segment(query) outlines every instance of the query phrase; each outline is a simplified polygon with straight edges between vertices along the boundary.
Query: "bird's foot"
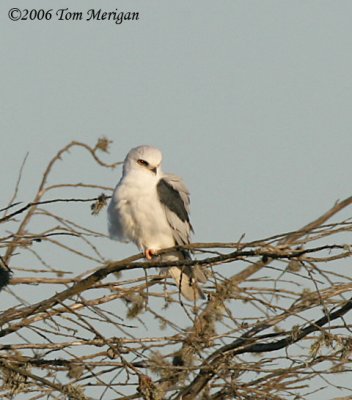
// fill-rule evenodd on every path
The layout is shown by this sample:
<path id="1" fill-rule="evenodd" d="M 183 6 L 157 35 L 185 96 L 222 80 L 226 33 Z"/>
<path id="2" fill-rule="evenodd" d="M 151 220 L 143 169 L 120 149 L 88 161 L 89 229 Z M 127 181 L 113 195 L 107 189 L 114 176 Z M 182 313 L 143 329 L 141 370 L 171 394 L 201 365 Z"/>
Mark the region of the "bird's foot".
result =
<path id="1" fill-rule="evenodd" d="M 146 249 L 145 252 L 145 256 L 148 260 L 152 260 L 156 252 L 156 250 L 152 249 Z"/>

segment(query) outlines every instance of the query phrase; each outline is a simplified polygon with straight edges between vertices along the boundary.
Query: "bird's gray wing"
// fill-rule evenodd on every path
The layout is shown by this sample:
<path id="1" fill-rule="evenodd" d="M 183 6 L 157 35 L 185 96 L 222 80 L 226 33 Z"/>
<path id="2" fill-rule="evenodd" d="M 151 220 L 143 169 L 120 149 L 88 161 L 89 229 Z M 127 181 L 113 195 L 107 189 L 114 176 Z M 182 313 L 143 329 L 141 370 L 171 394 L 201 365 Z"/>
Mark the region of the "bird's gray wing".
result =
<path id="1" fill-rule="evenodd" d="M 157 187 L 158 197 L 164 208 L 167 220 L 172 229 L 175 244 L 182 245 L 190 243 L 190 235 L 193 229 L 189 219 L 190 201 L 189 193 L 185 185 L 179 177 L 174 175 L 169 174 L 163 176 L 158 182 Z M 206 278 L 202 270 L 198 267 L 192 267 L 185 266 L 183 267 L 173 267 L 169 268 L 169 272 L 176 281 L 177 286 L 185 297 L 190 300 L 195 300 L 200 297 L 205 298 L 197 282 L 205 282 Z M 163 261 L 169 261 L 173 259 L 177 260 L 190 258 L 189 251 L 183 250 L 178 252 L 174 252 L 163 256 Z"/>
<path id="2" fill-rule="evenodd" d="M 190 244 L 190 234 L 193 230 L 192 226 L 189 219 L 190 201 L 189 193 L 185 185 L 179 177 L 175 175 L 167 174 L 160 179 L 157 185 L 157 191 L 159 199 L 164 207 L 167 220 L 172 230 L 174 239 L 176 245 Z"/>

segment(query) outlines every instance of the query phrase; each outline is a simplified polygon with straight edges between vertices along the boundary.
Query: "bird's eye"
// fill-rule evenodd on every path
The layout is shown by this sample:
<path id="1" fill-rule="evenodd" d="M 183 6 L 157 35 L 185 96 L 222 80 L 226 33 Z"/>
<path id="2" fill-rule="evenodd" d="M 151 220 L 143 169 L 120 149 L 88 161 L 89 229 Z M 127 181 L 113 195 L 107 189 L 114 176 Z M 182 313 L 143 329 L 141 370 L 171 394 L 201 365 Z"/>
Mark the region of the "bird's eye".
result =
<path id="1" fill-rule="evenodd" d="M 138 165 L 139 164 L 143 166 L 148 167 L 149 165 L 150 164 L 146 161 L 142 159 L 138 159 L 137 163 L 138 161 Z"/>

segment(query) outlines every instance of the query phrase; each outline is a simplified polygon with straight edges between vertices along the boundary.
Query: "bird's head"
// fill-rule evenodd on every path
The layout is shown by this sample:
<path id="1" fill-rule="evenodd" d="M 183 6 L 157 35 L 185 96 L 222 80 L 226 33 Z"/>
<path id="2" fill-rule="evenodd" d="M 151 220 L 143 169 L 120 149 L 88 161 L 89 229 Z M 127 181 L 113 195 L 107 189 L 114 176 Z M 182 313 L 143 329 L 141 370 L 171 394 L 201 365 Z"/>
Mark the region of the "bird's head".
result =
<path id="1" fill-rule="evenodd" d="M 162 154 L 160 150 L 154 147 L 147 145 L 143 145 L 132 149 L 128 153 L 124 162 L 124 167 L 123 171 L 125 175 L 126 174 L 132 171 L 151 174 L 155 176 L 160 173 L 160 168 L 162 160 Z"/>

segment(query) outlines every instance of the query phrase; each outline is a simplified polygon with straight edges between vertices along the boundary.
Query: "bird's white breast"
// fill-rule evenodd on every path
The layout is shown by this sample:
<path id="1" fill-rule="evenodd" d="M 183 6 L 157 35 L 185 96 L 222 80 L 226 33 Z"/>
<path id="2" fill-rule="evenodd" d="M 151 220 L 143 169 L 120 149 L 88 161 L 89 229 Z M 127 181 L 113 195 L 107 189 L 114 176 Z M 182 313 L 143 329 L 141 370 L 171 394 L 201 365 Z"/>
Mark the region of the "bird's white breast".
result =
<path id="1" fill-rule="evenodd" d="M 156 181 L 140 183 L 133 179 L 123 179 L 116 188 L 113 197 L 114 206 L 112 211 L 114 214 L 113 218 L 117 218 L 121 227 L 122 233 L 124 238 L 135 243 L 141 249 L 158 249 L 170 247 L 175 244 L 171 228 L 166 218 L 164 209 L 158 198 L 156 187 Z"/>

